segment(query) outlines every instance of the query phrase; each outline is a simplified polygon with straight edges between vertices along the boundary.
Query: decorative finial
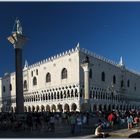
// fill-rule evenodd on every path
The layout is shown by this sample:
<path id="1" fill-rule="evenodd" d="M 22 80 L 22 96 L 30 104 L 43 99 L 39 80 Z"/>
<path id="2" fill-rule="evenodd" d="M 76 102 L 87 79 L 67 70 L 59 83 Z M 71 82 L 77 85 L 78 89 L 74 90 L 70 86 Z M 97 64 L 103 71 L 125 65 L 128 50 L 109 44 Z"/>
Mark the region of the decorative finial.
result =
<path id="1" fill-rule="evenodd" d="M 76 47 L 79 48 L 80 48 L 80 46 L 79 41 Z"/>
<path id="2" fill-rule="evenodd" d="M 119 65 L 122 66 L 124 66 L 123 59 L 121 55 Z"/>
<path id="3" fill-rule="evenodd" d="M 24 69 L 27 68 L 28 68 L 28 63 L 26 59 L 25 62 Z"/>

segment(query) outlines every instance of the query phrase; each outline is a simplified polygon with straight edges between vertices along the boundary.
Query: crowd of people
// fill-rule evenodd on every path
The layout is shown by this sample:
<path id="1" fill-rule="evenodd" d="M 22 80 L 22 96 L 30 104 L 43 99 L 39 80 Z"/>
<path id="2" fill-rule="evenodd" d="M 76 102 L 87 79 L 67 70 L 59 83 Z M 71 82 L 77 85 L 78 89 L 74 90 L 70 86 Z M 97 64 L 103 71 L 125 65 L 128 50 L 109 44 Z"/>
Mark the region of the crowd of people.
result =
<path id="1" fill-rule="evenodd" d="M 106 113 L 105 112 L 101 112 L 97 113 L 101 115 L 98 116 L 103 116 L 103 118 L 101 119 L 99 118 L 97 125 L 96 123 L 95 135 L 101 137 L 105 137 L 105 135 L 104 130 L 107 129 L 121 129 L 127 127 L 128 129 L 137 128 L 135 127 L 140 127 L 140 112 L 139 110 L 135 110 L 131 109 L 133 110 L 120 111 L 116 110 Z"/>
<path id="2" fill-rule="evenodd" d="M 63 112 L 65 113 L 57 112 L 53 113 L 53 112 L 27 112 L 23 114 L 9 113 L 3 113 L 5 112 L 0 113 L 0 129 L 2 130 L 6 130 L 10 129 L 14 131 L 16 130 L 33 131 L 37 130 L 42 131 L 46 131 L 55 132 L 56 125 L 61 125 L 68 126 L 69 128 L 69 132 L 72 134 L 78 133 L 82 133 L 84 131 L 84 127 L 88 126 L 90 120 L 90 125 L 94 126 L 95 130 L 95 135 L 99 135 L 103 137 L 104 137 L 104 133 L 103 130 L 111 129 L 119 127 L 128 127 L 128 129 L 130 129 L 134 127 L 139 127 L 140 125 L 140 111 L 136 110 L 131 110 L 121 111 L 115 110 L 113 111 L 98 111 L 89 113 L 87 112 Z M 96 120 L 91 123 L 90 119 L 92 119 Z"/>
<path id="3" fill-rule="evenodd" d="M 37 112 L 31 113 L 31 112 L 29 113 L 20 114 L 12 113 L 1 113 L 0 116 L 0 128 L 1 130 L 5 130 L 9 129 L 14 130 L 34 131 L 35 130 L 44 131 L 48 131 L 55 132 L 55 126 L 58 125 L 65 125 L 69 126 L 70 129 L 69 129 L 72 134 L 76 133 L 75 132 L 75 128 L 80 134 L 82 131 L 82 129 L 84 125 L 88 124 L 89 117 L 89 113 L 71 112 L 60 113 L 60 112 L 55 113 L 49 112 Z"/>

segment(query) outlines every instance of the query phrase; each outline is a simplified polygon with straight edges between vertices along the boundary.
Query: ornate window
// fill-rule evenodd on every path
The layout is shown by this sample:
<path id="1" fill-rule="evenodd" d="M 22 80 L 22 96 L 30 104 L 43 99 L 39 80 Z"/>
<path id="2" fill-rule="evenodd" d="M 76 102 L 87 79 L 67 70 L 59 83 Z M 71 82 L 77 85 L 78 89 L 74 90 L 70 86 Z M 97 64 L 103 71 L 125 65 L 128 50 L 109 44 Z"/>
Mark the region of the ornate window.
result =
<path id="1" fill-rule="evenodd" d="M 114 74 L 113 79 L 113 84 L 116 84 L 116 76 Z"/>
<path id="2" fill-rule="evenodd" d="M 7 91 L 6 90 L 4 85 L 3 88 L 3 92 Z"/>
<path id="3" fill-rule="evenodd" d="M 23 85 L 24 89 L 27 89 L 27 81 L 25 79 Z"/>
<path id="4" fill-rule="evenodd" d="M 66 79 L 67 77 L 67 69 L 65 68 L 63 68 L 61 74 L 61 79 Z"/>
<path id="5" fill-rule="evenodd" d="M 89 78 L 92 79 L 92 69 L 90 69 L 89 74 Z"/>
<path id="6" fill-rule="evenodd" d="M 33 71 L 31 71 L 31 75 L 33 78 Z"/>
<path id="7" fill-rule="evenodd" d="M 134 89 L 136 92 L 136 84 L 135 82 Z"/>
<path id="8" fill-rule="evenodd" d="M 128 79 L 127 83 L 127 87 L 130 87 L 130 81 Z"/>
<path id="9" fill-rule="evenodd" d="M 101 80 L 104 81 L 105 81 L 105 73 L 103 71 L 101 75 Z"/>
<path id="10" fill-rule="evenodd" d="M 46 83 L 49 82 L 51 82 L 51 75 L 52 74 L 48 73 L 46 75 Z"/>
<path id="11" fill-rule="evenodd" d="M 121 83 L 121 87 L 124 87 L 124 81 L 122 79 Z"/>
<path id="12" fill-rule="evenodd" d="M 36 69 L 36 75 L 38 75 L 38 69 Z"/>
<path id="13" fill-rule="evenodd" d="M 10 92 L 12 90 L 12 86 L 11 83 L 9 89 L 10 87 Z"/>
<path id="14" fill-rule="evenodd" d="M 33 86 L 37 85 L 37 78 L 35 76 L 33 79 Z"/>

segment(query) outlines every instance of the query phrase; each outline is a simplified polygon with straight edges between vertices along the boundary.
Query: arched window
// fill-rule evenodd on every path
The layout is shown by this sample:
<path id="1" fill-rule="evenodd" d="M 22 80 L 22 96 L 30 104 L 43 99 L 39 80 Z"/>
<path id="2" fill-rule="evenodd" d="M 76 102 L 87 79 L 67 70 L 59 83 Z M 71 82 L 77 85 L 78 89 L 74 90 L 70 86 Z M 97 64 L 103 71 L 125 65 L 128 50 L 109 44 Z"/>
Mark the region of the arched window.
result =
<path id="1" fill-rule="evenodd" d="M 33 79 L 33 86 L 37 85 L 37 78 L 35 76 Z"/>
<path id="2" fill-rule="evenodd" d="M 104 81 L 105 81 L 105 73 L 103 71 L 101 75 L 101 80 Z"/>
<path id="3" fill-rule="evenodd" d="M 124 81 L 122 79 L 121 83 L 121 87 L 124 87 Z"/>
<path id="4" fill-rule="evenodd" d="M 61 74 L 61 79 L 66 79 L 67 77 L 67 69 L 65 68 L 63 68 Z"/>
<path id="5" fill-rule="evenodd" d="M 3 88 L 3 92 L 7 91 L 6 90 L 4 85 Z"/>
<path id="6" fill-rule="evenodd" d="M 27 89 L 27 81 L 25 79 L 23 85 L 24 89 Z"/>
<path id="7" fill-rule="evenodd" d="M 127 83 L 127 87 L 130 87 L 130 81 L 128 79 Z"/>
<path id="8" fill-rule="evenodd" d="M 92 69 L 90 69 L 89 74 L 89 78 L 92 79 Z"/>
<path id="9" fill-rule="evenodd" d="M 116 84 L 116 76 L 114 74 L 113 79 L 113 84 Z"/>
<path id="10" fill-rule="evenodd" d="M 31 71 L 31 75 L 33 78 L 33 71 Z"/>
<path id="11" fill-rule="evenodd" d="M 136 92 L 136 84 L 135 82 L 134 89 Z"/>
<path id="12" fill-rule="evenodd" d="M 12 89 L 12 85 L 10 83 L 10 92 Z"/>
<path id="13" fill-rule="evenodd" d="M 48 73 L 46 75 L 46 82 L 51 82 L 51 75 L 52 74 Z"/>
<path id="14" fill-rule="evenodd" d="M 36 69 L 36 75 L 38 75 L 38 69 Z"/>

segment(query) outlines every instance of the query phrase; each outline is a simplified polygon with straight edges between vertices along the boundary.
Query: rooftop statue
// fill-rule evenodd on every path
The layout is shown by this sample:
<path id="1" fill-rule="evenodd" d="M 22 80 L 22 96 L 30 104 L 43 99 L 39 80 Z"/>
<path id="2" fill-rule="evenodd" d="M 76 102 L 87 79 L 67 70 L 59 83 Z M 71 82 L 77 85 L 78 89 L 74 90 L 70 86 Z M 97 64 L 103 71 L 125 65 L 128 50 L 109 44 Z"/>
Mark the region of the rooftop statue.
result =
<path id="1" fill-rule="evenodd" d="M 17 18 L 15 22 L 16 22 L 16 30 L 17 34 L 21 34 L 22 36 L 22 27 L 20 22 Z"/>
<path id="2" fill-rule="evenodd" d="M 89 63 L 90 61 L 89 62 L 89 58 L 90 57 L 86 56 L 83 61 L 83 63 Z"/>

